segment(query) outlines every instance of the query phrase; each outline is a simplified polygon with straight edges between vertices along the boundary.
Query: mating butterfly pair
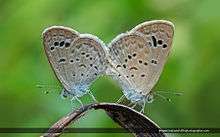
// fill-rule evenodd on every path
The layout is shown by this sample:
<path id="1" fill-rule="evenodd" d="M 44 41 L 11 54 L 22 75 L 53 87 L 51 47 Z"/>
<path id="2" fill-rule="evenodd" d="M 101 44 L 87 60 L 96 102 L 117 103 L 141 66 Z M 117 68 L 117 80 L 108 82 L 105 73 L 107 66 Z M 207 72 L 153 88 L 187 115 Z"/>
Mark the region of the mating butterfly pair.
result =
<path id="1" fill-rule="evenodd" d="M 90 93 L 89 87 L 96 78 L 105 74 L 112 76 L 112 78 L 118 81 L 123 90 L 124 95 L 132 102 L 152 102 L 152 95 L 151 90 L 158 80 L 171 48 L 174 31 L 174 26 L 171 22 L 160 20 L 141 23 L 128 32 L 120 34 L 111 42 L 107 46 L 98 38 L 90 34 L 81 34 L 70 28 L 59 26 L 48 27 L 43 33 L 43 42 L 47 57 L 57 77 L 65 89 L 61 93 L 65 96 L 71 96 L 75 98 L 80 97 L 87 93 Z"/>

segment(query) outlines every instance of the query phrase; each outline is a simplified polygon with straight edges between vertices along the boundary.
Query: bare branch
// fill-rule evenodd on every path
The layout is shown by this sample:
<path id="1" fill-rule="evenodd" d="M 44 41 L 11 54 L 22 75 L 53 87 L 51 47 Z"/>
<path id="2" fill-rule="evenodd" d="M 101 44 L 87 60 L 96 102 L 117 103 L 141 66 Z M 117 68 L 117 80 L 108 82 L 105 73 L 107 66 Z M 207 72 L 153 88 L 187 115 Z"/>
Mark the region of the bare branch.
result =
<path id="1" fill-rule="evenodd" d="M 142 137 L 166 137 L 165 133 L 161 132 L 159 132 L 160 127 L 147 117 L 144 115 L 140 113 L 135 110 L 123 105 L 112 103 L 96 103 L 92 104 L 86 105 L 85 106 L 73 111 L 65 116 L 63 117 L 50 128 L 43 136 L 46 137 L 56 137 L 62 134 L 67 127 L 68 126 L 72 123 L 73 123 L 87 112 L 92 109 L 96 109 L 94 110 L 100 109 L 104 110 L 112 119 L 122 127 L 129 132 L 133 133 L 135 136 Z"/>

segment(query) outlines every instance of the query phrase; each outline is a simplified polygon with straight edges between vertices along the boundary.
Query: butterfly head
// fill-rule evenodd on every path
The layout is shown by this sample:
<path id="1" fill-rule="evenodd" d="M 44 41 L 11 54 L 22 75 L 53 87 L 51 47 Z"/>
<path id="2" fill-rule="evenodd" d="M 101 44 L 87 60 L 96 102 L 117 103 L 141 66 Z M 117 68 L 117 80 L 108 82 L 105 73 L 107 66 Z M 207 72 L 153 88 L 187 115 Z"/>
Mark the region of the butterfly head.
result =
<path id="1" fill-rule="evenodd" d="M 144 95 L 138 92 L 134 89 L 130 90 L 129 89 L 125 89 L 124 92 L 125 95 L 127 99 L 131 100 L 131 102 L 143 102 L 143 101 L 148 103 L 152 103 L 154 99 L 153 94 L 151 93 L 146 94 L 148 95 Z"/>
<path id="2" fill-rule="evenodd" d="M 61 94 L 62 96 L 66 98 L 67 97 L 80 97 L 86 94 L 89 88 L 89 86 L 84 84 L 80 84 L 75 86 L 74 86 L 70 89 L 72 90 L 66 90 L 64 89 Z"/>
<path id="3" fill-rule="evenodd" d="M 137 90 L 131 89 L 126 89 L 123 91 L 127 99 L 131 100 L 131 102 L 138 102 L 144 99 L 144 96 L 140 94 L 137 92 L 135 91 Z"/>

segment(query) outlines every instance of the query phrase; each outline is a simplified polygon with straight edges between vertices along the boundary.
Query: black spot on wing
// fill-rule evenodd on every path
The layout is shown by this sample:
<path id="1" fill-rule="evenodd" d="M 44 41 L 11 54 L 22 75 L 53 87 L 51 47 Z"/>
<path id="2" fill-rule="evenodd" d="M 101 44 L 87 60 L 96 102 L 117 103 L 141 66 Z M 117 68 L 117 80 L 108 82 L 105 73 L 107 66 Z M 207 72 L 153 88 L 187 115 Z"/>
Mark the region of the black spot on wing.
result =
<path id="1" fill-rule="evenodd" d="M 153 42 L 153 46 L 156 47 L 157 47 L 157 41 L 155 37 L 156 36 L 151 36 Z"/>
<path id="2" fill-rule="evenodd" d="M 126 66 L 127 65 L 123 64 L 123 67 L 126 68 Z"/>
<path id="3" fill-rule="evenodd" d="M 86 65 L 84 64 L 80 64 L 79 67 L 83 67 L 86 68 Z"/>
<path id="4" fill-rule="evenodd" d="M 59 44 L 59 42 L 54 42 L 54 46 L 58 46 Z"/>
<path id="5" fill-rule="evenodd" d="M 161 45 L 163 44 L 163 41 L 162 40 L 158 40 L 158 44 Z"/>
<path id="6" fill-rule="evenodd" d="M 62 63 L 66 61 L 66 59 L 65 58 L 61 58 L 57 61 L 60 63 Z"/>
<path id="7" fill-rule="evenodd" d="M 68 42 L 66 42 L 65 45 L 65 47 L 70 47 L 70 43 Z"/>
<path id="8" fill-rule="evenodd" d="M 163 44 L 163 46 L 161 47 L 166 48 L 167 46 L 167 44 Z"/>
<path id="9" fill-rule="evenodd" d="M 52 45 L 52 47 L 50 47 L 50 50 L 53 51 L 55 49 Z"/>
<path id="10" fill-rule="evenodd" d="M 153 59 L 151 61 L 152 64 L 157 64 L 157 61 Z"/>
<path id="11" fill-rule="evenodd" d="M 136 67 L 131 67 L 130 70 L 138 70 L 138 68 Z"/>
<path id="12" fill-rule="evenodd" d="M 121 66 L 122 65 L 117 65 L 116 68 L 120 68 Z"/>
<path id="13" fill-rule="evenodd" d="M 60 47 L 63 47 L 65 43 L 63 40 L 61 43 L 60 41 Z"/>

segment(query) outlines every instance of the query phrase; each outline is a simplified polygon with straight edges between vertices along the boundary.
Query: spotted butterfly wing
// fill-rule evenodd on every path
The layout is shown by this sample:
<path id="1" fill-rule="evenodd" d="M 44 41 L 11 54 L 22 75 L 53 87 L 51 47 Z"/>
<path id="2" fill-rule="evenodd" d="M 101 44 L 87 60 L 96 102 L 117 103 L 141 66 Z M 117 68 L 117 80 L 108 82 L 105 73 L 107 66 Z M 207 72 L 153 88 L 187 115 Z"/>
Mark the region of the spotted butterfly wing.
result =
<path id="1" fill-rule="evenodd" d="M 114 73 L 113 77 L 118 80 L 123 89 L 125 96 L 133 102 L 137 102 L 143 100 L 149 95 L 151 90 L 158 80 L 168 56 L 171 47 L 173 35 L 173 27 L 172 23 L 165 21 L 152 21 L 148 22 L 145 22 L 137 26 L 129 32 L 122 34 L 115 38 L 109 45 L 109 64 L 108 73 Z"/>
<path id="2" fill-rule="evenodd" d="M 70 28 L 58 26 L 54 26 L 47 29 L 43 32 L 43 41 L 46 54 L 51 65 L 57 77 L 62 84 L 66 92 L 71 95 L 79 97 L 85 94 L 90 85 L 98 76 L 102 75 L 105 71 L 105 52 L 103 48 L 103 42 L 96 37 L 92 35 L 88 34 L 81 34 L 74 30 Z"/>

